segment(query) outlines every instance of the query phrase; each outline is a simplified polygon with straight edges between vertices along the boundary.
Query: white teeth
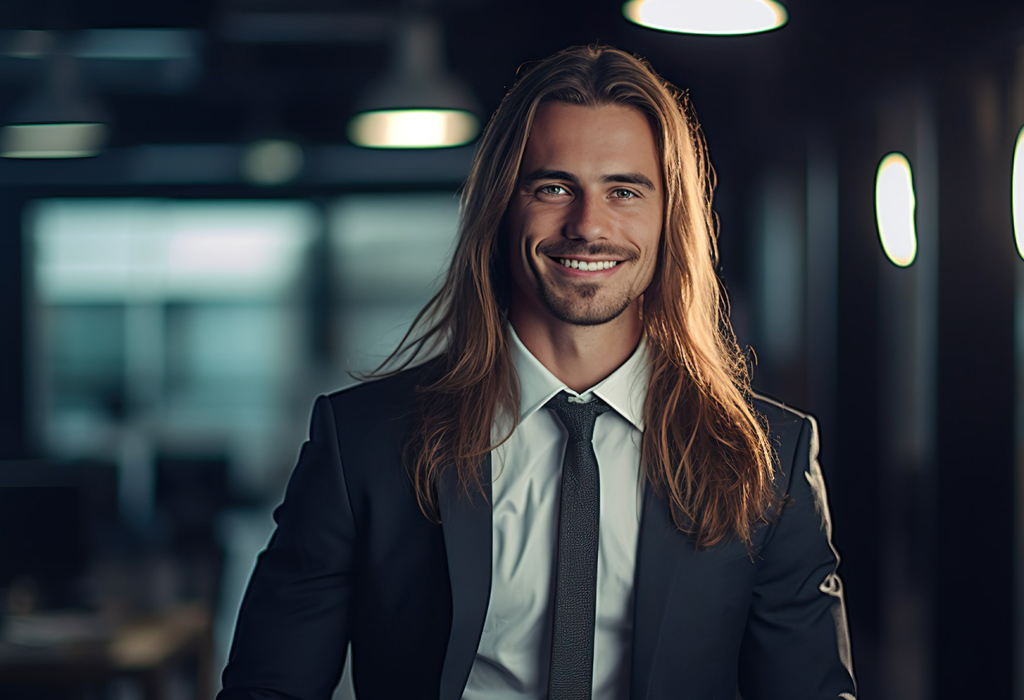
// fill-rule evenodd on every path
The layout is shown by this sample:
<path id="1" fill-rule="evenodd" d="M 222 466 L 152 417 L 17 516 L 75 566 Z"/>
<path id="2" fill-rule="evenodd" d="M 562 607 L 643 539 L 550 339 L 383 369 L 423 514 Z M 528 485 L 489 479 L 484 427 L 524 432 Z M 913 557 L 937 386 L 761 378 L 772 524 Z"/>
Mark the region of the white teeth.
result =
<path id="1" fill-rule="evenodd" d="M 571 259 L 560 258 L 559 261 L 563 266 L 574 269 L 579 269 L 589 271 L 595 271 L 609 269 L 617 265 L 619 261 L 611 261 L 587 262 Z"/>

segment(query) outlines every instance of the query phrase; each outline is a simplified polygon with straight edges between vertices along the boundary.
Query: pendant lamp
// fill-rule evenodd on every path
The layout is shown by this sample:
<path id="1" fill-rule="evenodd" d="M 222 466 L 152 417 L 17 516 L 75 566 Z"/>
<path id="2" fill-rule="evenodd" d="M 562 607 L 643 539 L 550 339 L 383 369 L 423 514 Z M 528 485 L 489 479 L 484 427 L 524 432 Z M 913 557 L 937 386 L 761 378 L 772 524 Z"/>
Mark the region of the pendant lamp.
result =
<path id="1" fill-rule="evenodd" d="M 443 64 L 441 27 L 437 21 L 429 18 L 409 18 L 398 32 L 392 69 L 379 83 L 370 88 L 357 105 L 356 113 L 348 123 L 348 135 L 353 144 L 369 148 L 402 149 L 442 148 L 465 145 L 473 140 L 479 132 L 478 105 L 468 88 L 459 80 L 446 71 Z"/>
<path id="2" fill-rule="evenodd" d="M 69 54 L 58 51 L 50 55 L 46 79 L 40 89 L 12 112 L 0 134 L 0 156 L 8 158 L 35 159 L 74 158 L 94 156 L 101 152 L 107 137 L 108 126 L 105 114 L 96 101 L 86 93 L 79 77 L 77 60 Z"/>

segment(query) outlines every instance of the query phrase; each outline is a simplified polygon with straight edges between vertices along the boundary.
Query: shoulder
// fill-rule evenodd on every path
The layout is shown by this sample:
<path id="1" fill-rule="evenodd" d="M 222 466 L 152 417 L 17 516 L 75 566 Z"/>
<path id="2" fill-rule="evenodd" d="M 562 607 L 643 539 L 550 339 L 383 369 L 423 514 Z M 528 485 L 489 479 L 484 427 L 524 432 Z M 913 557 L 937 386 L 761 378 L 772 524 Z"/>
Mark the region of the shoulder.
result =
<path id="1" fill-rule="evenodd" d="M 356 408 L 361 406 L 370 407 L 381 404 L 393 406 L 395 401 L 405 403 L 416 395 L 417 388 L 431 383 L 439 377 L 440 365 L 440 358 L 433 358 L 415 366 L 403 369 L 397 373 L 378 378 L 373 378 L 333 392 L 327 395 L 334 407 Z"/>
<path id="2" fill-rule="evenodd" d="M 441 365 L 440 358 L 434 358 L 414 367 L 393 374 L 369 380 L 326 394 L 335 414 L 349 419 L 383 413 L 391 417 L 396 417 L 406 412 L 411 412 L 415 409 L 417 388 L 430 383 L 438 377 Z"/>
<path id="3" fill-rule="evenodd" d="M 773 430 L 791 428 L 795 426 L 798 430 L 806 421 L 814 421 L 813 416 L 806 412 L 769 395 L 754 391 L 752 395 L 754 408 L 767 420 L 769 428 Z"/>
<path id="4" fill-rule="evenodd" d="M 817 424 L 813 415 L 775 398 L 763 393 L 753 392 L 753 407 L 764 419 L 770 435 L 783 442 L 787 443 L 797 439 L 801 431 L 817 431 Z"/>
<path id="5" fill-rule="evenodd" d="M 764 418 L 772 447 L 775 452 L 779 467 L 788 478 L 791 471 L 791 465 L 808 461 L 817 456 L 819 439 L 817 423 L 813 415 L 783 402 L 766 394 L 753 392 L 753 407 Z"/>

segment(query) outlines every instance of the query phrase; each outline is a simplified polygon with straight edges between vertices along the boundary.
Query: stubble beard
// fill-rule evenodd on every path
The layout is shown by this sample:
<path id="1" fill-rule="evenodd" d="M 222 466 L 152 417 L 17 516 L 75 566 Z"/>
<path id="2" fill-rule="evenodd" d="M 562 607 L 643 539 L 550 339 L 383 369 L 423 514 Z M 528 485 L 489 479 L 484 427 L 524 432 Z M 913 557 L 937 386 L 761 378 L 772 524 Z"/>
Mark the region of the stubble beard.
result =
<path id="1" fill-rule="evenodd" d="M 546 285 L 543 280 L 538 280 L 538 292 L 544 306 L 554 317 L 565 323 L 582 326 L 595 326 L 605 324 L 619 317 L 637 299 L 626 292 L 604 302 L 594 301 L 601 289 L 600 284 L 590 283 L 580 283 L 569 285 L 563 290 L 555 290 Z"/>

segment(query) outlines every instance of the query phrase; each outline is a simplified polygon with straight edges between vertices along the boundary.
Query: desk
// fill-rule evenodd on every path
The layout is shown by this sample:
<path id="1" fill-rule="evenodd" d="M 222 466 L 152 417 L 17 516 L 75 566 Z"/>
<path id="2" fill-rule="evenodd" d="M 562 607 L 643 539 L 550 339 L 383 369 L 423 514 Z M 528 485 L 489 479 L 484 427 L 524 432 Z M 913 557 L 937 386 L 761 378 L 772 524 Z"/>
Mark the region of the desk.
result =
<path id="1" fill-rule="evenodd" d="M 84 690 L 101 686 L 118 677 L 133 677 L 141 684 L 146 700 L 166 700 L 168 675 L 177 665 L 187 662 L 194 664 L 196 683 L 196 700 L 211 700 L 212 645 L 211 618 L 207 605 L 200 603 L 184 603 L 151 614 L 126 616 L 123 620 L 98 625 L 91 638 L 32 647 L 13 643 L 4 638 L 0 643 L 0 689 L 45 689 Z M 11 620 L 14 625 L 32 625 L 29 617 Z"/>

